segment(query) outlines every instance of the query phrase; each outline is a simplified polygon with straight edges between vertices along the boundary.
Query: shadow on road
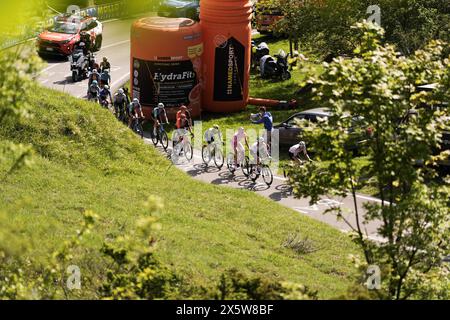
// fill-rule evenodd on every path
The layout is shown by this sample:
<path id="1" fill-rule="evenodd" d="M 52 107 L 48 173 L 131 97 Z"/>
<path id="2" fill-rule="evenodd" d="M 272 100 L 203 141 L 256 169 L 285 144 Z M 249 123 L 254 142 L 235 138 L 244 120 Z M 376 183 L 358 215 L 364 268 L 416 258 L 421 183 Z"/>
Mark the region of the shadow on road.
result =
<path id="1" fill-rule="evenodd" d="M 293 195 L 291 186 L 287 184 L 281 184 L 283 185 L 279 185 L 274 189 L 278 191 L 269 195 L 269 198 L 273 200 L 278 202 L 282 200 L 290 197 Z"/>
<path id="2" fill-rule="evenodd" d="M 53 84 L 58 85 L 63 85 L 74 84 L 71 77 L 67 77 L 63 80 L 60 80 L 53 82 Z"/>
<path id="3" fill-rule="evenodd" d="M 216 173 L 220 171 L 218 168 L 214 167 L 210 167 L 203 164 L 196 164 L 192 167 L 194 168 L 186 171 L 186 172 L 193 177 L 198 176 L 203 174 L 212 173 Z"/>
<path id="4" fill-rule="evenodd" d="M 223 171 L 218 174 L 218 178 L 210 182 L 215 185 L 217 185 L 228 184 L 234 181 L 234 175 L 232 174 L 228 171 Z"/>

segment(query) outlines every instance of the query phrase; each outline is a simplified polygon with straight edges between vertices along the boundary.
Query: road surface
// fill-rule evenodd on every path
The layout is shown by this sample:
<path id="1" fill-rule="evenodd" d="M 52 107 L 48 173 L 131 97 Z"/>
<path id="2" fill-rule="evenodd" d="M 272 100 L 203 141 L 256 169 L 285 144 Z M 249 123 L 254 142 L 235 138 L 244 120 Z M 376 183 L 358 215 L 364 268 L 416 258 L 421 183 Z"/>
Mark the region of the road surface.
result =
<path id="1" fill-rule="evenodd" d="M 124 20 L 113 20 L 104 24 L 103 43 L 101 50 L 95 54 L 99 63 L 103 57 L 107 57 L 111 64 L 111 86 L 113 91 L 129 79 L 130 71 L 130 29 L 133 22 L 136 18 Z M 85 97 L 87 92 L 88 80 L 81 81 L 73 84 L 71 77 L 70 64 L 65 58 L 50 58 L 45 58 L 48 64 L 39 75 L 38 80 L 41 84 L 49 88 L 55 89 L 69 93 L 77 97 L 81 98 Z"/>
<path id="2" fill-rule="evenodd" d="M 234 188 L 251 190 L 261 196 L 269 198 L 282 205 L 291 208 L 297 212 L 328 224 L 342 231 L 347 232 L 351 229 L 344 221 L 338 220 L 334 214 L 322 214 L 332 206 L 341 206 L 347 213 L 345 218 L 354 226 L 356 217 L 352 213 L 354 208 L 353 201 L 350 197 L 344 198 L 325 198 L 311 206 L 308 199 L 295 199 L 292 195 L 291 189 L 284 178 L 275 176 L 273 185 L 269 188 L 263 183 L 246 180 L 244 175 L 239 172 L 232 176 L 225 167 L 220 171 L 213 167 L 205 167 L 202 162 L 200 152 L 196 150 L 192 163 L 182 162 L 176 165 L 194 178 L 205 182 Z M 103 56 L 107 56 L 112 66 L 112 89 L 116 89 L 129 79 L 130 42 L 129 38 L 130 28 L 135 19 L 117 20 L 105 23 L 102 50 L 96 54 L 99 61 Z M 69 93 L 76 97 L 82 98 L 86 96 L 87 86 L 87 80 L 72 84 L 69 61 L 52 59 L 47 61 L 48 64 L 39 76 L 38 81 L 44 86 Z M 371 239 L 381 241 L 376 232 L 378 223 L 374 222 L 364 228 Z M 379 202 L 378 199 L 358 194 L 358 208 L 364 213 L 363 202 Z M 146 138 L 146 143 L 151 144 L 150 140 Z"/>

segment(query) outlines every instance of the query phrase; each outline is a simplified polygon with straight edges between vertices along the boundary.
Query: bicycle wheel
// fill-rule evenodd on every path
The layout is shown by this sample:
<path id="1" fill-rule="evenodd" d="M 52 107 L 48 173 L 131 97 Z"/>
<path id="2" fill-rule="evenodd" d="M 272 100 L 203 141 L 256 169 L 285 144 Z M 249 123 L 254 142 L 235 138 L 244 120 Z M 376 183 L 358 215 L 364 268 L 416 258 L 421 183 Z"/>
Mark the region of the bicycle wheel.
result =
<path id="1" fill-rule="evenodd" d="M 139 133 L 142 140 L 144 137 L 144 132 L 142 123 L 139 122 L 138 128 L 139 126 Z"/>
<path id="2" fill-rule="evenodd" d="M 161 142 L 162 145 L 165 151 L 167 150 L 169 143 L 169 139 L 167 134 L 164 130 L 161 134 L 160 138 Z"/>
<path id="3" fill-rule="evenodd" d="M 208 145 L 204 145 L 202 148 L 202 158 L 205 165 L 206 165 L 207 167 L 211 160 L 211 154 L 209 150 L 209 146 Z"/>
<path id="4" fill-rule="evenodd" d="M 159 138 L 157 132 L 155 135 L 155 132 L 154 127 L 152 131 L 151 129 L 151 138 L 154 145 L 156 147 L 159 141 Z"/>
<path id="5" fill-rule="evenodd" d="M 186 142 L 184 145 L 183 149 L 185 156 L 188 161 L 192 160 L 193 156 L 193 151 L 192 146 L 190 142 Z"/>
<path id="6" fill-rule="evenodd" d="M 255 165 L 251 164 L 250 165 L 249 174 L 249 178 L 254 182 L 256 182 L 260 175 L 260 171 L 257 170 L 260 170 L 260 166 Z"/>
<path id="7" fill-rule="evenodd" d="M 235 170 L 234 161 L 234 154 L 230 152 L 227 157 L 227 164 L 228 170 L 232 173 L 234 173 L 236 169 Z"/>
<path id="8" fill-rule="evenodd" d="M 245 156 L 245 157 L 242 163 L 242 168 L 241 168 L 243 173 L 247 178 L 249 177 L 251 168 L 250 167 L 250 160 L 248 156 Z"/>
<path id="9" fill-rule="evenodd" d="M 214 162 L 216 166 L 219 170 L 222 169 L 222 168 L 224 164 L 224 159 L 223 154 L 221 149 L 216 146 L 214 152 Z"/>
<path id="10" fill-rule="evenodd" d="M 269 166 L 265 165 L 263 165 L 261 170 L 261 174 L 266 185 L 271 186 L 271 185 L 273 182 L 273 175 L 271 170 Z"/>

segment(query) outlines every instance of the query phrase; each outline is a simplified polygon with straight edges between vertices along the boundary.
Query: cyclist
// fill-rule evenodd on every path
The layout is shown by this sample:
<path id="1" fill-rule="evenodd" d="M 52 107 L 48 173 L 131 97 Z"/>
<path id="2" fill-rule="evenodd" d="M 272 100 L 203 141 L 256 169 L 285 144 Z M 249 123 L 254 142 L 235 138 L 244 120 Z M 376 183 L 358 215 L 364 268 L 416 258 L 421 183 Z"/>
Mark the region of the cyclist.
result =
<path id="1" fill-rule="evenodd" d="M 304 141 L 300 141 L 299 143 L 293 146 L 289 149 L 289 158 L 296 163 L 297 163 L 301 165 L 305 162 L 300 158 L 301 153 L 308 161 L 312 161 L 307 152 L 306 144 Z"/>
<path id="2" fill-rule="evenodd" d="M 261 160 L 270 159 L 270 156 L 268 151 L 268 147 L 263 137 L 259 137 L 255 143 L 250 147 L 250 153 L 254 162 L 252 163 L 256 163 L 259 167 Z"/>
<path id="3" fill-rule="evenodd" d="M 100 91 L 100 101 L 102 105 L 106 106 L 113 101 L 112 97 L 111 92 L 108 85 L 104 85 L 104 86 Z M 108 100 L 108 96 L 109 98 L 109 103 Z"/>
<path id="4" fill-rule="evenodd" d="M 163 123 L 164 124 L 169 124 L 168 119 L 164 104 L 159 102 L 158 106 L 153 109 L 152 114 L 152 119 L 154 122 L 154 135 L 157 136 L 157 131 Z"/>
<path id="5" fill-rule="evenodd" d="M 102 73 L 106 70 L 110 71 L 111 67 L 110 63 L 106 57 L 103 57 L 103 59 L 101 63 L 100 64 L 100 69 Z"/>
<path id="6" fill-rule="evenodd" d="M 177 130 L 174 133 L 173 139 L 174 145 L 178 143 L 182 140 L 183 136 L 187 134 L 186 130 L 190 132 L 192 138 L 194 135 L 192 131 L 191 122 L 191 116 L 189 111 L 188 111 L 186 106 L 182 105 L 176 115 L 176 126 Z"/>
<path id="7" fill-rule="evenodd" d="M 266 135 L 265 140 L 266 140 L 269 147 L 270 149 L 271 143 L 271 139 L 273 128 L 273 118 L 270 112 L 267 112 L 267 111 L 266 107 L 262 106 L 260 109 L 259 120 L 252 120 L 252 123 L 257 124 L 264 124 L 264 127 L 266 131 Z"/>
<path id="8" fill-rule="evenodd" d="M 100 94 L 100 90 L 101 90 L 99 86 L 98 87 L 98 82 L 97 80 L 93 80 L 91 84 L 89 85 L 88 92 L 88 99 L 90 100 L 94 98 L 98 98 Z"/>
<path id="9" fill-rule="evenodd" d="M 127 103 L 127 97 L 124 92 L 123 88 L 120 88 L 116 94 L 115 92 L 114 99 L 114 107 L 115 113 L 117 117 L 124 116 L 125 114 L 125 110 Z"/>
<path id="10" fill-rule="evenodd" d="M 205 132 L 204 137 L 205 141 L 207 145 L 211 145 L 212 143 L 216 141 L 215 138 L 216 136 L 218 142 L 222 142 L 222 136 L 219 125 L 215 124 L 212 128 L 210 128 Z"/>
<path id="11" fill-rule="evenodd" d="M 129 108 L 129 116 L 130 114 L 129 121 L 129 127 L 132 128 L 133 122 L 136 121 L 142 120 L 145 118 L 143 112 L 142 107 L 138 99 L 136 98 L 134 98 L 132 102 L 130 104 L 128 110 Z"/>
<path id="12" fill-rule="evenodd" d="M 93 69 L 89 76 L 89 80 L 88 85 L 90 86 L 94 80 L 98 82 L 100 81 L 100 75 L 97 70 L 98 69 Z"/>
<path id="13" fill-rule="evenodd" d="M 234 153 L 234 162 L 236 167 L 239 167 L 238 161 L 238 151 L 240 155 L 245 154 L 245 149 L 241 142 L 243 140 L 244 140 L 247 147 L 248 148 L 249 148 L 248 139 L 248 137 L 243 127 L 242 127 L 238 129 L 238 130 L 234 135 L 231 142 L 231 146 Z"/>
<path id="14" fill-rule="evenodd" d="M 110 70 L 106 69 L 100 74 L 100 86 L 109 85 L 111 80 L 111 75 L 110 77 L 109 71 Z"/>

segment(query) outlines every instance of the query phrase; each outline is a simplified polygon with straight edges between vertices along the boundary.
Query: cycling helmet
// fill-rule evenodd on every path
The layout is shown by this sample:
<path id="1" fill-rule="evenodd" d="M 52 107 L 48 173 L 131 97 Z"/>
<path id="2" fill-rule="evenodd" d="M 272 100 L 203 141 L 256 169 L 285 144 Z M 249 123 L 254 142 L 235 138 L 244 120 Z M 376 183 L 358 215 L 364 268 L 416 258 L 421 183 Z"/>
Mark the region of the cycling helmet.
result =
<path id="1" fill-rule="evenodd" d="M 218 129 L 216 130 L 220 130 L 220 129 L 219 125 L 215 124 L 214 124 L 213 128 Z"/>
<path id="2" fill-rule="evenodd" d="M 265 139 L 262 137 L 260 137 L 259 136 L 258 141 L 260 144 L 265 142 Z"/>
<path id="3" fill-rule="evenodd" d="M 242 127 L 238 129 L 238 133 L 241 134 L 243 134 L 245 131 L 246 130 Z"/>
<path id="4" fill-rule="evenodd" d="M 306 143 L 304 141 L 300 141 L 299 144 L 300 147 L 305 148 L 306 147 Z"/>
<path id="5" fill-rule="evenodd" d="M 109 70 L 107 69 L 106 68 L 103 72 L 106 74 L 109 74 Z"/>
<path id="6" fill-rule="evenodd" d="M 134 104 L 139 104 L 139 100 L 136 98 L 134 98 L 133 101 Z"/>
<path id="7" fill-rule="evenodd" d="M 92 83 L 92 85 L 98 85 L 98 81 L 97 80 L 93 80 Z"/>
<path id="8" fill-rule="evenodd" d="M 104 85 L 104 89 L 109 90 L 109 86 L 108 85 Z"/>
<path id="9" fill-rule="evenodd" d="M 124 94 L 124 91 L 121 87 L 118 91 L 119 94 L 122 95 Z"/>
<path id="10" fill-rule="evenodd" d="M 165 107 L 163 103 L 159 103 L 158 106 L 159 108 L 163 108 L 164 110 Z"/>

